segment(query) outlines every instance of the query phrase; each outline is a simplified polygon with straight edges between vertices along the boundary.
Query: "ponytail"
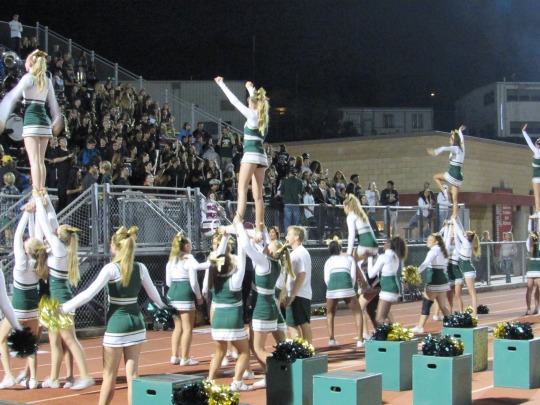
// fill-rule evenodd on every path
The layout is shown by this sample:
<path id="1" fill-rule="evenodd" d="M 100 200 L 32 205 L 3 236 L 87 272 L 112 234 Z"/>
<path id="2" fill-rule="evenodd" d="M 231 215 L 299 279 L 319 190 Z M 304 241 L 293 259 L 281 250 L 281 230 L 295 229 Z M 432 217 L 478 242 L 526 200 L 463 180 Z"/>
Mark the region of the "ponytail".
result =
<path id="1" fill-rule="evenodd" d="M 389 241 L 389 247 L 394 251 L 396 255 L 400 260 L 404 260 L 406 259 L 408 254 L 408 250 L 407 245 L 404 239 L 398 236 L 393 236 Z"/>
<path id="2" fill-rule="evenodd" d="M 27 250 L 30 257 L 36 261 L 35 268 L 36 273 L 41 280 L 47 281 L 49 276 L 49 269 L 47 265 L 48 254 L 47 251 L 47 247 L 40 242 L 37 238 L 32 237 L 28 239 L 25 243 L 26 250 Z"/>
<path id="3" fill-rule="evenodd" d="M 281 268 L 281 274 L 284 279 L 284 287 L 278 299 L 281 302 L 287 293 L 288 278 L 295 279 L 295 275 L 293 269 L 291 258 L 287 243 L 283 244 L 276 240 L 272 242 L 277 248 L 273 256 L 275 259 L 280 260 Z"/>
<path id="4" fill-rule="evenodd" d="M 266 95 L 266 91 L 262 87 L 254 91 L 253 96 L 250 97 L 249 100 L 256 104 L 258 116 L 258 121 L 257 123 L 258 129 L 262 136 L 266 136 L 265 135 L 268 129 L 269 119 L 269 99 Z"/>
<path id="5" fill-rule="evenodd" d="M 438 233 L 436 234 L 432 234 L 432 235 L 438 243 L 439 246 L 445 258 L 447 258 L 449 257 L 444 241 L 443 237 L 439 234 Z"/>
<path id="6" fill-rule="evenodd" d="M 78 263 L 78 234 L 81 229 L 67 225 L 61 225 L 58 229 L 58 236 L 61 242 L 68 246 L 68 279 L 71 286 L 76 286 L 80 278 L 80 273 Z"/>
<path id="7" fill-rule="evenodd" d="M 472 250 L 475 257 L 479 257 L 481 253 L 481 249 L 478 236 L 477 236 L 476 232 L 472 231 L 468 231 L 464 233 L 466 234 L 465 235 L 470 242 L 471 242 L 473 250 Z"/>
<path id="8" fill-rule="evenodd" d="M 115 256 L 112 262 L 118 264 L 120 268 L 120 274 L 122 286 L 127 287 L 130 281 L 132 272 L 136 245 L 135 242 L 137 238 L 136 234 L 138 227 L 133 225 L 128 231 L 123 225 L 113 236 L 111 242 L 116 248 Z"/>
<path id="9" fill-rule="evenodd" d="M 46 59 L 48 55 L 44 52 L 40 50 L 35 50 L 28 56 L 26 60 L 29 64 L 31 68 L 29 73 L 35 77 L 35 82 L 38 88 L 38 92 L 40 92 L 45 88 L 46 84 L 46 78 L 47 64 Z"/>

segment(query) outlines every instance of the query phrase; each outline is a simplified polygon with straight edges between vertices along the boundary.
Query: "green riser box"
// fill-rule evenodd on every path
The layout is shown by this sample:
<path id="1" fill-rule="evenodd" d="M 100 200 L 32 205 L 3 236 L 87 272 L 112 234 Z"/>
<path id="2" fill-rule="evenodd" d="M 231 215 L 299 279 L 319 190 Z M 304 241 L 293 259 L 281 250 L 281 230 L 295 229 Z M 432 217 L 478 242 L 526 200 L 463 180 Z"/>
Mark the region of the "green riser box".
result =
<path id="1" fill-rule="evenodd" d="M 412 356 L 418 354 L 418 339 L 414 339 L 410 341 L 386 341 L 366 340 L 366 372 L 382 374 L 382 390 L 401 391 L 412 389 Z"/>
<path id="2" fill-rule="evenodd" d="M 530 389 L 540 387 L 540 338 L 529 340 L 494 339 L 493 376 L 494 374 L 494 386 L 515 388 Z"/>
<path id="3" fill-rule="evenodd" d="M 464 354 L 472 354 L 472 372 L 486 371 L 488 367 L 488 327 L 463 328 L 443 327 L 440 335 L 449 335 L 462 341 L 464 345 Z"/>
<path id="4" fill-rule="evenodd" d="M 413 356 L 413 405 L 467 405 L 472 404 L 472 385 L 471 354 L 464 354 L 464 355 L 453 357 L 442 357 L 419 355 Z"/>
<path id="5" fill-rule="evenodd" d="M 328 357 L 325 355 L 316 355 L 310 358 L 299 359 L 291 363 L 276 360 L 271 357 L 267 357 L 266 373 L 266 394 L 267 404 L 292 405 L 313 405 L 313 375 L 325 373 L 328 371 Z"/>
<path id="6" fill-rule="evenodd" d="M 382 405 L 382 389 L 383 379 L 381 373 L 374 373 L 355 371 L 343 371 L 339 370 L 313 376 L 313 405 L 327 405 L 331 404 L 348 405 L 354 405 L 358 404 L 367 405 Z"/>
<path id="7" fill-rule="evenodd" d="M 133 405 L 168 405 L 172 404 L 172 398 L 173 392 L 181 386 L 203 380 L 203 376 L 175 374 L 159 374 L 157 375 L 150 375 L 137 378 L 133 380 L 132 395 L 133 401 Z"/>

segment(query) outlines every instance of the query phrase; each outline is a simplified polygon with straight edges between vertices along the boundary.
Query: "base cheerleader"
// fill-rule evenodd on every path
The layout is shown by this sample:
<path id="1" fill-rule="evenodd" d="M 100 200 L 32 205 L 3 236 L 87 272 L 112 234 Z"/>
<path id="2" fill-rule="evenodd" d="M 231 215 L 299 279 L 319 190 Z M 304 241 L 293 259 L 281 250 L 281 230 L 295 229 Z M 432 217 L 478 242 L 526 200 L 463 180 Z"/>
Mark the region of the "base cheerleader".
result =
<path id="1" fill-rule="evenodd" d="M 532 231 L 531 222 L 529 225 L 529 236 L 527 242 L 527 248 L 530 256 L 526 274 L 527 280 L 526 303 L 526 314 L 524 315 L 538 314 L 538 309 L 539 302 L 538 296 L 540 289 L 540 243 L 538 231 Z M 536 286 L 535 295 L 535 303 L 534 310 L 531 312 L 531 303 L 533 292 L 534 286 Z"/>
<path id="2" fill-rule="evenodd" d="M 529 135 L 526 133 L 527 125 L 526 123 L 522 129 L 522 133 L 529 147 L 533 153 L 532 168 L 533 166 L 533 176 L 532 180 L 533 190 L 535 201 L 535 213 L 530 217 L 536 219 L 540 218 L 540 138 L 537 138 L 534 145 Z"/>

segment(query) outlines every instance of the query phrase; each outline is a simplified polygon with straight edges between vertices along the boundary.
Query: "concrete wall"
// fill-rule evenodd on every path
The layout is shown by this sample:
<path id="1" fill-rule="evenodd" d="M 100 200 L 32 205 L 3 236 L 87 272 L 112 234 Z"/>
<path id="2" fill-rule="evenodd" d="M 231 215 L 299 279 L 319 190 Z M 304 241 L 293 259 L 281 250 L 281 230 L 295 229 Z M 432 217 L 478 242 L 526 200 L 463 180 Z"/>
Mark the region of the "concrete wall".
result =
<path id="1" fill-rule="evenodd" d="M 437 191 L 432 181 L 433 174 L 446 171 L 449 163 L 448 155 L 444 153 L 436 157 L 429 156 L 425 149 L 429 147 L 434 148 L 449 144 L 449 133 L 433 132 L 419 135 L 399 136 L 379 136 L 352 138 L 328 139 L 323 142 L 319 141 L 294 142 L 286 144 L 288 152 L 295 156 L 300 156 L 305 152 L 309 153 L 312 160 L 319 160 L 324 169 L 329 168 L 329 177 L 332 178 L 336 170 L 342 170 L 347 180 L 352 173 L 358 173 L 364 191 L 370 181 L 375 181 L 380 192 L 386 185 L 386 180 L 394 180 L 396 189 L 401 193 L 416 193 L 422 189 L 425 180 L 432 182 L 432 191 Z M 466 156 L 463 168 L 464 182 L 461 191 L 491 193 L 493 187 L 499 187 L 502 180 L 507 188 L 512 188 L 514 193 L 520 195 L 530 195 L 532 171 L 531 164 L 532 154 L 527 146 L 518 145 L 465 136 Z M 493 212 L 492 207 L 487 200 L 485 206 L 470 206 L 471 229 L 481 230 L 486 229 L 493 233 Z M 277 144 L 273 146 L 279 149 Z"/>

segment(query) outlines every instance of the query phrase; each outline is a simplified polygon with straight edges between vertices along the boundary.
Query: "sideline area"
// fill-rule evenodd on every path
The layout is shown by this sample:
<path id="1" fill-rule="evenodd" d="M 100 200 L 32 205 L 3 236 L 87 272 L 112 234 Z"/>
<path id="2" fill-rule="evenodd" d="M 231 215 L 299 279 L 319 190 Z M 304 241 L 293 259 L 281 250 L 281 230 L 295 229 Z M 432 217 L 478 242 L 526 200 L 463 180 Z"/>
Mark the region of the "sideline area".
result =
<path id="1" fill-rule="evenodd" d="M 473 401 L 475 405 L 486 405 L 534 403 L 540 403 L 540 389 L 529 390 L 493 387 L 493 339 L 491 331 L 499 322 L 517 320 L 531 323 L 536 337 L 540 337 L 540 315 L 529 316 L 525 317 L 525 289 L 521 287 L 512 289 L 481 288 L 478 292 L 479 303 L 488 306 L 491 313 L 479 316 L 479 325 L 490 328 L 488 344 L 488 371 L 473 373 L 472 390 Z M 214 348 L 209 329 L 209 326 L 196 328 L 191 355 L 201 363 L 193 368 L 169 365 L 171 332 L 148 332 L 148 342 L 144 344 L 140 362 L 140 375 L 168 373 L 206 375 Z M 342 346 L 336 348 L 329 348 L 325 317 L 315 317 L 312 321 L 314 339 L 313 343 L 318 353 L 329 355 L 329 371 L 338 370 L 361 371 L 365 370 L 365 349 L 356 349 L 354 322 L 349 310 L 339 310 L 336 319 L 336 338 Z M 77 392 L 61 389 L 44 389 L 28 390 L 21 388 L 1 390 L 0 397 L 5 400 L 31 404 L 56 404 L 75 403 L 82 405 L 97 403 L 101 381 L 101 338 L 81 340 L 85 350 L 91 375 L 96 379 L 98 385 L 82 392 Z M 394 306 L 392 311 L 395 321 L 409 328 L 415 326 L 418 321 L 421 303 L 417 301 L 398 304 Z M 383 390 L 383 403 L 393 405 L 412 404 L 412 391 L 395 392 Z M 253 405 L 266 405 L 266 392 L 263 388 L 258 390 L 241 394 L 241 402 Z M 113 404 L 125 404 L 127 397 L 124 369 L 121 365 Z M 38 377 L 42 381 L 48 374 L 50 369 L 49 344 L 43 344 L 39 349 L 44 353 L 40 358 Z M 228 366 L 223 368 L 217 383 L 226 384 L 231 383 L 234 361 Z M 420 339 L 428 333 L 440 333 L 442 322 L 431 321 L 431 317 L 426 326 L 426 334 L 420 335 Z M 21 370 L 23 363 L 20 359 L 14 359 L 13 363 L 15 375 Z M 251 362 L 257 375 L 259 370 L 252 355 Z M 470 304 L 470 298 L 466 295 L 463 300 L 465 305 Z M 65 369 L 62 368 L 60 375 L 65 375 Z M 269 339 L 269 351 L 273 342 Z"/>

